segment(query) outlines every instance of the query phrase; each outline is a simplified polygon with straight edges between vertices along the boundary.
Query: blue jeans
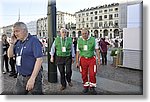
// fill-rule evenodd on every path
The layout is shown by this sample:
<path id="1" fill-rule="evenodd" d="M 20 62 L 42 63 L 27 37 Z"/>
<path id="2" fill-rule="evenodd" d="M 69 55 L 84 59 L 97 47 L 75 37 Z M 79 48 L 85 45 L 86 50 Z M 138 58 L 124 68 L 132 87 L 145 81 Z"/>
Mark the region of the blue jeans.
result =
<path id="1" fill-rule="evenodd" d="M 27 91 L 26 89 L 26 85 L 30 77 L 30 76 L 25 77 L 21 75 L 18 75 L 17 77 L 16 84 L 14 92 L 14 94 L 19 95 L 25 95 L 29 93 L 33 95 L 42 95 L 43 94 L 42 89 L 42 73 L 40 70 L 36 78 L 35 82 L 34 87 L 31 91 Z"/>

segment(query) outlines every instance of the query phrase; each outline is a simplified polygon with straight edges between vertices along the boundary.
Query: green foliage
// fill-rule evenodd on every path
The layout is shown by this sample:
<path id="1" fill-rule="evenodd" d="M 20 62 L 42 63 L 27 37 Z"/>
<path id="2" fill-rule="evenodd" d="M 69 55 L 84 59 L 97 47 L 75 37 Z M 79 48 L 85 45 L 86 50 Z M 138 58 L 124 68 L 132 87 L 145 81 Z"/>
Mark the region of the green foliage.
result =
<path id="1" fill-rule="evenodd" d="M 117 50 L 118 49 L 113 49 L 111 52 L 110 56 L 117 56 L 116 52 Z"/>

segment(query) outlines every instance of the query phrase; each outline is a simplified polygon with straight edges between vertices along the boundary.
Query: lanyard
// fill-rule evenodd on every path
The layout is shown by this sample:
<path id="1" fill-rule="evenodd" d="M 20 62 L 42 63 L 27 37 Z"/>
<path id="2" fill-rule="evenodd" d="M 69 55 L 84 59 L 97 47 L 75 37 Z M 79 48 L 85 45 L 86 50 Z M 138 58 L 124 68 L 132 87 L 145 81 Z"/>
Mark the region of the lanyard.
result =
<path id="1" fill-rule="evenodd" d="M 66 46 L 67 38 L 65 38 L 65 43 L 64 41 L 65 45 L 63 46 L 63 42 L 62 44 L 63 40 L 61 36 L 61 47 L 67 47 Z"/>
<path id="2" fill-rule="evenodd" d="M 88 38 L 87 40 L 82 40 L 85 41 L 87 43 L 85 44 L 84 43 L 83 41 L 83 45 L 87 45 L 88 45 Z"/>
<path id="3" fill-rule="evenodd" d="M 23 51 L 23 47 L 22 47 L 20 52 L 20 56 L 21 56 Z"/>
<path id="4" fill-rule="evenodd" d="M 22 46 L 21 50 L 20 51 L 20 57 L 23 53 L 23 50 L 27 42 L 27 39 L 22 45 L 20 41 L 20 46 Z"/>

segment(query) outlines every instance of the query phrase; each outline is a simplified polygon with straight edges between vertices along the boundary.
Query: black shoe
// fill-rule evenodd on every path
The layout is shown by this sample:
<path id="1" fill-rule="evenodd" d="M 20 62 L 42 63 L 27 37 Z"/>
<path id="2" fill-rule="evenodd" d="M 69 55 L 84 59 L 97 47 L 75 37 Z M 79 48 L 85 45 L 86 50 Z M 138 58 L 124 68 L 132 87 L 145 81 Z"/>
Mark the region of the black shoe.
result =
<path id="1" fill-rule="evenodd" d="M 60 91 L 62 91 L 67 88 L 65 86 L 61 86 Z"/>
<path id="2" fill-rule="evenodd" d="M 14 73 L 10 73 L 9 75 L 10 77 L 14 76 Z"/>
<path id="3" fill-rule="evenodd" d="M 71 88 L 73 85 L 70 81 L 68 84 Z"/>
<path id="4" fill-rule="evenodd" d="M 92 87 L 91 89 L 90 87 L 90 92 L 91 94 L 96 95 L 97 93 L 94 87 Z"/>
<path id="5" fill-rule="evenodd" d="M 12 77 L 17 78 L 17 74 L 13 74 L 15 75 Z"/>
<path id="6" fill-rule="evenodd" d="M 86 93 L 90 90 L 88 88 L 84 88 L 82 92 L 85 93 Z"/>

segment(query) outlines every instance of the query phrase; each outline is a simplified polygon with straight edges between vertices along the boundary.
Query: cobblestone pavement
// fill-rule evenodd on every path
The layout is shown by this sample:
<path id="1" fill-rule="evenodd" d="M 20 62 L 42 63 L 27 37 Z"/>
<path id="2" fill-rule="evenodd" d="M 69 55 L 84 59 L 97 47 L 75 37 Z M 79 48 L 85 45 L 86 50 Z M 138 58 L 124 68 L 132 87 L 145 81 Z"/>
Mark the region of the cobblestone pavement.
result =
<path id="1" fill-rule="evenodd" d="M 106 78 L 112 80 L 118 81 L 123 83 L 135 85 L 140 86 L 142 86 L 143 82 L 143 71 L 141 70 L 137 70 L 129 68 L 125 68 L 121 67 L 123 68 L 119 67 L 117 68 L 113 66 L 112 67 L 111 61 L 110 63 L 109 60 L 107 65 L 102 65 L 98 66 L 97 72 L 97 76 L 104 78 Z M 75 67 L 75 63 L 74 62 L 72 69 L 75 71 L 79 72 L 79 70 Z M 47 57 L 45 57 L 44 60 L 45 63 L 47 63 Z"/>
<path id="2" fill-rule="evenodd" d="M 58 83 L 52 83 L 48 82 L 48 81 L 47 77 L 48 79 L 47 72 L 45 71 L 43 71 L 43 91 L 44 95 L 83 95 L 82 91 L 83 87 L 82 89 L 82 83 L 80 83 L 76 81 L 73 80 L 72 83 L 73 83 L 73 87 L 67 86 L 67 88 L 65 90 L 61 91 L 60 90 L 61 84 L 60 86 L 60 82 L 58 79 Z M 3 79 L 3 89 L 2 87 L 3 92 L 0 94 L 5 95 L 13 95 L 13 92 L 15 84 L 15 78 L 11 77 L 10 78 L 8 73 L 6 74 L 5 74 L 0 78 Z M 110 95 L 115 93 L 105 91 L 101 89 L 97 88 L 96 91 L 97 89 L 97 94 L 100 95 Z M 90 96 L 90 93 L 89 94 Z"/>
<path id="3" fill-rule="evenodd" d="M 143 71 L 139 70 L 135 70 L 127 68 L 116 68 L 112 66 L 111 65 L 109 62 L 107 66 L 99 66 L 97 72 L 97 76 L 104 78 L 105 78 L 116 81 L 127 84 L 129 84 L 142 87 L 143 82 L 143 78 L 142 75 Z M 81 93 L 83 88 L 82 87 L 82 83 L 74 80 L 72 81 L 73 85 L 73 87 L 67 86 L 67 87 L 64 91 L 60 91 L 60 87 L 61 87 L 59 79 L 59 76 L 58 79 L 58 83 L 49 83 L 47 78 L 48 78 L 46 69 L 45 71 L 44 69 L 43 74 L 43 90 L 44 94 L 49 95 L 82 95 L 82 93 Z M 15 78 L 9 77 L 9 73 L 8 73 L 0 76 L 0 79 L 4 79 L 2 81 L 3 84 L 0 86 L 2 89 L 2 94 L 9 95 L 13 94 L 14 87 L 15 83 Z M 115 95 L 116 93 L 105 91 L 107 90 L 96 88 L 98 95 Z M 73 71 L 75 71 L 79 72 L 79 71 L 76 67 L 75 69 L 75 64 L 73 64 Z M 44 63 L 47 63 L 47 59 L 48 58 L 44 57 Z"/>

